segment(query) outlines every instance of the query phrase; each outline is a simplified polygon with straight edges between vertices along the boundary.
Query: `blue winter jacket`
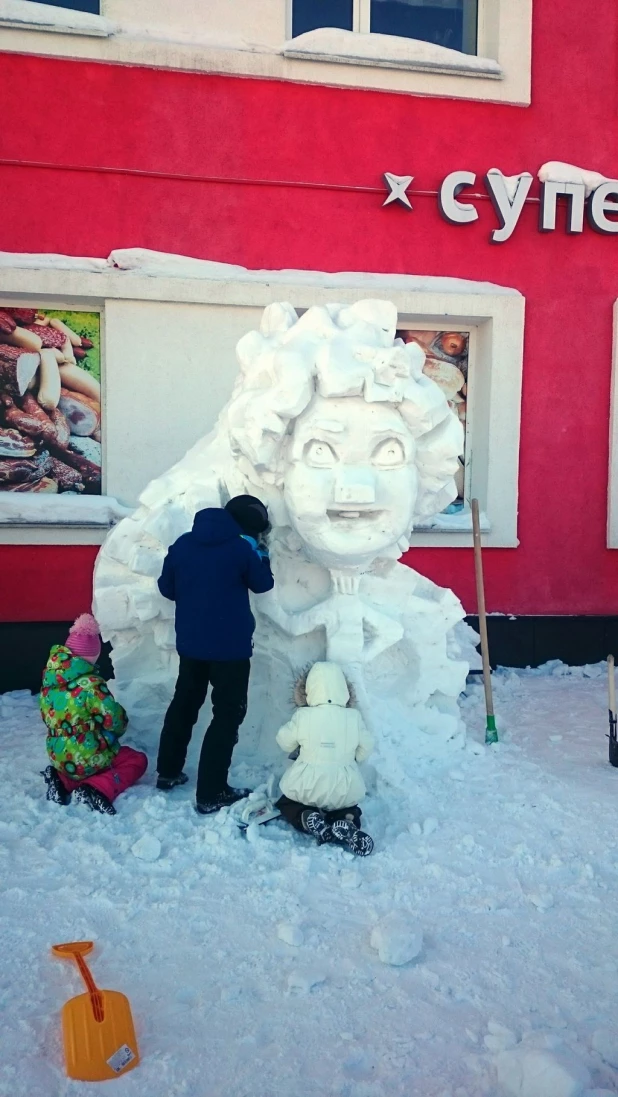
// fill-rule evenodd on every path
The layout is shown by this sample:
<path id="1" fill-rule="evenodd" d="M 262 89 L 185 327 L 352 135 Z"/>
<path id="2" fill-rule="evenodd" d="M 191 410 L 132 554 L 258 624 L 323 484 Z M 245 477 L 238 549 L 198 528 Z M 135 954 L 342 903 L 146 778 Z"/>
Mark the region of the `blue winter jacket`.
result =
<path id="1" fill-rule="evenodd" d="M 181 536 L 168 551 L 158 583 L 162 595 L 176 603 L 175 621 L 177 650 L 180 655 L 196 659 L 221 661 L 246 659 L 252 656 L 252 640 L 255 623 L 250 607 L 249 592 L 263 593 L 273 588 L 274 582 L 268 559 L 262 556 L 243 538 L 241 528 L 225 509 L 210 508 L 199 511 L 195 517 L 192 531 Z"/>

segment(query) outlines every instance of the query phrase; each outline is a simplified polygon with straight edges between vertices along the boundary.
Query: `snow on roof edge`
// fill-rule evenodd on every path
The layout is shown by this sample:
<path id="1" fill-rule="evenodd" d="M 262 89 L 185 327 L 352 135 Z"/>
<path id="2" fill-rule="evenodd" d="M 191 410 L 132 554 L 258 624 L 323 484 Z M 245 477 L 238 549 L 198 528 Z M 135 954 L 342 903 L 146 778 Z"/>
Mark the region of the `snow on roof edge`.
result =
<path id="1" fill-rule="evenodd" d="M 327 288 L 390 289 L 395 291 L 522 296 L 520 291 L 512 287 L 454 277 L 357 271 L 329 272 L 295 269 L 273 270 L 253 270 L 242 266 L 139 248 L 113 249 L 107 260 L 89 257 L 79 257 L 48 253 L 24 253 L 0 252 L 0 269 L 71 270 L 107 275 L 184 278 L 229 282 L 249 282 L 265 284 L 293 284 Z"/>

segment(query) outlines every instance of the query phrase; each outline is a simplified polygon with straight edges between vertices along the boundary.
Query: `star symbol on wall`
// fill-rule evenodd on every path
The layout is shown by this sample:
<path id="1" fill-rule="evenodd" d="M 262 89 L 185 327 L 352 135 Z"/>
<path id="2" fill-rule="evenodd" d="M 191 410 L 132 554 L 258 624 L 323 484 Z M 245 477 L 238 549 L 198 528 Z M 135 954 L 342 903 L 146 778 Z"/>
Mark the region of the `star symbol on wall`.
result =
<path id="1" fill-rule="evenodd" d="M 389 189 L 389 193 L 383 204 L 385 206 L 395 201 L 399 201 L 409 209 L 413 209 L 412 205 L 406 193 L 414 178 L 413 176 L 399 176 L 389 172 L 385 172 L 383 176 L 385 184 Z"/>

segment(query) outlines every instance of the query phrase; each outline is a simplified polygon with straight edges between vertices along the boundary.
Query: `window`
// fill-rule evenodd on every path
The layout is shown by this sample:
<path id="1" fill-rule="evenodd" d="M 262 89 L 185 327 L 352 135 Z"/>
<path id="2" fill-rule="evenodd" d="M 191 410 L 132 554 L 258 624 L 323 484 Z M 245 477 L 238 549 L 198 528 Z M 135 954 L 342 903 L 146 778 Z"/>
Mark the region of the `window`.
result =
<path id="1" fill-rule="evenodd" d="M 105 364 L 103 449 L 99 446 L 92 397 L 81 410 L 77 394 L 62 393 L 73 427 L 68 448 L 83 454 L 88 464 L 77 463 L 87 475 L 82 493 L 71 499 L 69 481 L 61 487 L 54 476 L 71 477 L 76 461 L 75 452 L 69 470 L 54 465 L 40 477 L 36 460 L 47 461 L 39 441 L 32 455 L 16 421 L 1 440 L 8 451 L 0 455 L 0 482 L 19 489 L 15 495 L 2 493 L 4 517 L 9 501 L 19 521 L 0 521 L 0 543 L 24 544 L 23 524 L 29 511 L 33 543 L 99 543 L 108 524 L 125 506 L 134 507 L 146 484 L 176 463 L 191 445 L 204 436 L 229 398 L 238 372 L 235 348 L 240 337 L 259 326 L 263 308 L 273 300 L 273 272 L 248 272 L 248 282 L 234 266 L 204 280 L 199 260 L 195 277 L 186 277 L 188 259 L 183 259 L 176 277 L 169 261 L 156 268 L 156 254 L 145 262 L 149 273 L 110 268 L 65 270 L 51 256 L 45 268 L 4 267 L 0 306 L 23 332 L 26 308 L 39 313 L 31 327 L 44 334 L 66 326 L 81 339 L 79 365 L 97 380 L 101 358 Z M 466 427 L 465 449 L 458 479 L 460 497 L 449 510 L 418 525 L 412 537 L 413 547 L 471 546 L 470 514 L 463 502 L 478 497 L 484 517 L 486 547 L 516 547 L 520 415 L 525 300 L 516 290 L 460 280 L 452 286 L 445 279 L 382 274 L 372 276 L 371 293 L 391 300 L 398 309 L 400 338 L 419 342 L 427 350 L 426 372 L 440 385 Z M 307 282 L 305 272 L 288 271 L 289 282 L 276 279 L 276 300 L 292 301 L 298 312 L 334 299 L 350 305 L 369 293 L 364 275 L 338 275 L 335 291 L 330 276 L 313 275 L 316 284 Z M 0 390 L 15 390 L 18 372 L 22 388 L 29 383 L 28 370 L 39 368 L 38 352 L 26 355 L 18 370 L 6 331 L 4 345 L 11 348 L 0 371 Z M 179 399 L 179 375 L 168 363 L 183 359 L 183 398 Z M 101 488 L 90 464 L 103 457 Z M 126 361 L 132 362 L 131 385 L 127 388 Z M 131 399 L 133 392 L 148 393 L 148 399 Z M 618 440 L 614 448 L 614 464 L 618 470 Z M 39 484 L 35 501 L 30 484 Z M 209 347 L 206 370 L 203 348 Z M 65 516 L 59 521 L 59 501 Z"/>
<path id="2" fill-rule="evenodd" d="M 420 40 L 475 55 L 477 48 L 478 0 L 355 0 L 293 0 L 292 15 L 292 37 L 320 28 L 331 27 L 351 31 L 377 33 Z"/>
<path id="3" fill-rule="evenodd" d="M 470 498 L 470 465 L 468 439 L 468 372 L 471 331 L 449 331 L 409 327 L 403 320 L 396 333 L 405 343 L 414 342 L 421 346 L 426 355 L 423 372 L 435 382 L 445 395 L 452 410 L 464 427 L 464 447 L 459 460 L 459 469 L 455 477 L 458 496 L 446 509 L 447 514 L 461 514 Z"/>
<path id="4" fill-rule="evenodd" d="M 295 37 L 306 32 L 324 27 L 332 27 L 347 30 L 353 30 L 353 16 L 354 0 L 294 0 L 292 16 L 292 36 Z"/>
<path id="5" fill-rule="evenodd" d="M 371 0 L 370 25 L 371 32 L 423 40 L 445 47 L 472 54 L 476 53 L 477 43 L 477 0 Z"/>
<path id="6" fill-rule="evenodd" d="M 100 0 L 37 0 L 37 2 L 58 7 L 82 11 L 94 14 L 100 14 Z"/>

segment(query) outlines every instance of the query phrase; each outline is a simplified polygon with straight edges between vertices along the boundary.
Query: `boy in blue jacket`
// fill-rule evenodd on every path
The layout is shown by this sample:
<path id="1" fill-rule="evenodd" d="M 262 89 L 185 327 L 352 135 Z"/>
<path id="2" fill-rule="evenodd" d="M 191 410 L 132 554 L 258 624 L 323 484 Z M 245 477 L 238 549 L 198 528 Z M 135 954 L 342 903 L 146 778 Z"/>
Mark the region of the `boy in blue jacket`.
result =
<path id="1" fill-rule="evenodd" d="M 164 721 L 157 760 L 157 788 L 166 792 L 189 779 L 182 769 L 194 726 L 211 684 L 213 715 L 202 744 L 197 781 L 196 810 L 207 815 L 248 795 L 248 790 L 236 790 L 227 785 L 228 772 L 240 725 L 245 717 L 255 622 L 250 609 L 249 592 L 265 593 L 275 586 L 266 550 L 258 541 L 268 528 L 268 509 L 257 499 L 249 495 L 235 497 L 223 508 L 203 509 L 196 514 L 192 531 L 180 537 L 168 550 L 158 585 L 162 595 L 175 602 L 176 641 L 180 662 L 175 692 Z"/>

